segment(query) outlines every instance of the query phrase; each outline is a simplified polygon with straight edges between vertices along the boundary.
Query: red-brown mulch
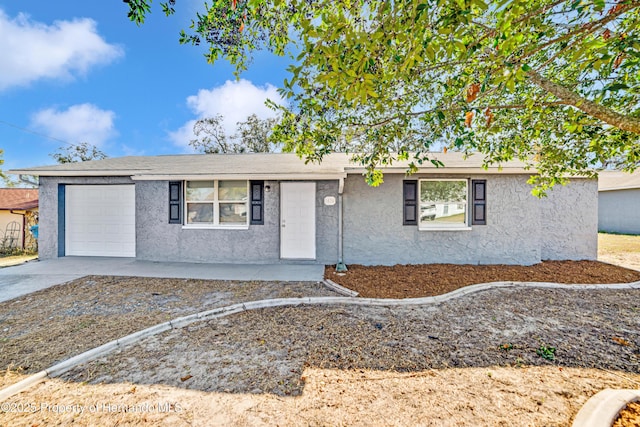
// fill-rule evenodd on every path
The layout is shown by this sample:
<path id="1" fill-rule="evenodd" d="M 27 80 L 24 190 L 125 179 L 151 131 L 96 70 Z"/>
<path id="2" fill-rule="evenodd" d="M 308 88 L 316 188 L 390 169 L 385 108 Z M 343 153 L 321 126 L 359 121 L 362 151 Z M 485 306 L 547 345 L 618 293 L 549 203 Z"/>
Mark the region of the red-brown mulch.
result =
<path id="1" fill-rule="evenodd" d="M 481 283 L 507 281 L 534 282 L 550 282 L 570 284 L 598 284 L 627 283 L 640 281 L 640 272 L 596 261 L 546 261 L 530 266 L 506 265 L 466 265 L 442 264 L 375 266 L 348 265 L 348 271 L 344 274 L 336 273 L 335 266 L 326 266 L 325 277 L 347 288 L 358 292 L 362 298 L 413 298 L 431 296 L 444 294 L 465 286 Z"/>
<path id="2" fill-rule="evenodd" d="M 640 402 L 632 402 L 627 405 L 620 413 L 617 418 L 612 427 L 635 427 L 640 426 Z"/>

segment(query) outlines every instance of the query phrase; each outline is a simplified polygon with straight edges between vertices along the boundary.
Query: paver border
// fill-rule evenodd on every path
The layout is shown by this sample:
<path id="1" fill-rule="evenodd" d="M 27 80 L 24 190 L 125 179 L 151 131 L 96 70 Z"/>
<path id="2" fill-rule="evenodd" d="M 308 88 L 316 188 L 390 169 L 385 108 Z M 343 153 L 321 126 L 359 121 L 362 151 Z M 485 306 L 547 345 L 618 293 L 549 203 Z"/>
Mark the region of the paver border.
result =
<path id="1" fill-rule="evenodd" d="M 143 339 L 173 329 L 182 328 L 196 322 L 215 319 L 250 310 L 288 306 L 334 304 L 374 306 L 408 306 L 437 304 L 470 294 L 492 289 L 518 287 L 533 288 L 602 290 L 607 289 L 640 289 L 640 281 L 631 283 L 594 285 L 549 283 L 541 282 L 494 282 L 478 284 L 467 286 L 442 295 L 428 297 L 399 299 L 385 299 L 342 297 L 310 297 L 267 299 L 234 304 L 181 317 L 149 327 L 112 341 L 72 357 L 0 390 L 0 402 L 1 402 L 50 377 L 58 376 L 83 363 L 89 362 L 112 352 L 118 348 L 137 343 Z"/>

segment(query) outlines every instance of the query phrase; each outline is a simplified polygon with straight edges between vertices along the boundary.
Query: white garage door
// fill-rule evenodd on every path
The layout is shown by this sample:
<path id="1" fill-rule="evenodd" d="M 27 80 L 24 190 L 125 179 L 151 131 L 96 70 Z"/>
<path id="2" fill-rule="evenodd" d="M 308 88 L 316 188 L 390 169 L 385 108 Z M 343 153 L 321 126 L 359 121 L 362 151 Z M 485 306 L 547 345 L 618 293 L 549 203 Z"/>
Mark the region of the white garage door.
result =
<path id="1" fill-rule="evenodd" d="M 96 256 L 135 257 L 135 185 L 67 185 L 65 191 L 65 254 L 76 256 Z"/>

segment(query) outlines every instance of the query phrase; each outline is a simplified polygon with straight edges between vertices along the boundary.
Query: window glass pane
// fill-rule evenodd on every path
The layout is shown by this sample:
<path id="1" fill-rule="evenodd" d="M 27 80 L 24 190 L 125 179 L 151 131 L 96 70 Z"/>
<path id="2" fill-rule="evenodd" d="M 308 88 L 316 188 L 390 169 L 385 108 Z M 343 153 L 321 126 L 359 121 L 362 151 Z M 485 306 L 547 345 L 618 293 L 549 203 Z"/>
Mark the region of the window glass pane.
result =
<path id="1" fill-rule="evenodd" d="M 191 201 L 214 201 L 214 181 L 188 181 L 186 187 L 186 200 Z"/>
<path id="2" fill-rule="evenodd" d="M 453 226 L 458 226 L 466 224 L 467 181 L 420 181 L 420 224 L 424 226 L 442 227 Z"/>
<path id="3" fill-rule="evenodd" d="M 186 218 L 188 224 L 213 223 L 213 203 L 187 203 L 187 213 Z"/>
<path id="4" fill-rule="evenodd" d="M 243 201 L 247 199 L 247 181 L 219 181 L 219 200 L 232 201 Z"/>
<path id="5" fill-rule="evenodd" d="M 244 203 L 220 203 L 220 224 L 247 224 L 247 205 Z"/>

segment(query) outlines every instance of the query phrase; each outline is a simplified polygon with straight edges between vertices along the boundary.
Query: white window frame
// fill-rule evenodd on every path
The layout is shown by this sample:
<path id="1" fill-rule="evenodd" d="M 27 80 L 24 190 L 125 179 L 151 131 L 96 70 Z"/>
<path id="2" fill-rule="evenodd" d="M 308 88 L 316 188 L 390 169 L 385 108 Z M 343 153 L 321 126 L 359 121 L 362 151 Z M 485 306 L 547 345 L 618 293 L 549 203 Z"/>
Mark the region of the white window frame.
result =
<path id="1" fill-rule="evenodd" d="M 419 179 L 418 182 L 417 209 L 418 229 L 421 231 L 467 231 L 472 229 L 470 225 L 470 179 L 461 178 L 429 178 L 427 179 Z M 442 223 L 427 224 L 422 221 L 421 206 L 423 202 L 421 198 L 422 192 L 422 182 L 441 182 L 443 181 L 456 181 L 465 182 L 466 195 L 465 204 L 465 219 L 464 223 L 456 223 L 450 226 Z"/>
<path id="2" fill-rule="evenodd" d="M 184 219 L 183 228 L 188 229 L 229 229 L 244 230 L 249 228 L 250 218 L 250 205 L 249 201 L 250 191 L 250 184 L 249 180 L 237 180 L 185 180 L 183 185 L 184 203 L 183 209 L 184 215 Z M 247 215 L 244 224 L 237 223 L 231 224 L 220 223 L 220 204 L 226 203 L 239 204 L 244 202 Z M 246 197 L 244 201 L 240 200 L 219 200 L 219 183 L 227 181 L 246 181 Z M 212 201 L 192 201 L 188 200 L 187 189 L 188 182 L 202 182 L 213 181 L 214 185 L 214 196 Z M 213 205 L 213 223 L 188 223 L 188 206 L 190 203 L 209 204 Z"/>

